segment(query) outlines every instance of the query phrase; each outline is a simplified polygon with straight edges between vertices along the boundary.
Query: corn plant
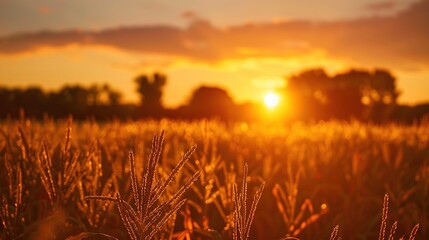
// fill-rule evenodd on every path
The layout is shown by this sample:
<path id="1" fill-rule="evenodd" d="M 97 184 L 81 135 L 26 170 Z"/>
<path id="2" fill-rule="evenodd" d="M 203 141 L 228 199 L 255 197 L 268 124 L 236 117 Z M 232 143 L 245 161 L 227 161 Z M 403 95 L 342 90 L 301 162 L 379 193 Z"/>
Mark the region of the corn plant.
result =
<path id="1" fill-rule="evenodd" d="M 155 134 L 152 143 L 152 149 L 149 158 L 147 169 L 146 168 L 141 184 L 137 180 L 134 154 L 131 150 L 129 154 L 129 161 L 131 166 L 131 170 L 130 174 L 134 205 L 127 202 L 122 198 L 119 192 L 116 193 L 116 197 L 96 196 L 87 196 L 86 199 L 93 199 L 108 200 L 116 202 L 120 216 L 129 236 L 132 240 L 143 239 L 147 240 L 152 239 L 173 214 L 185 203 L 186 199 L 180 200 L 180 198 L 183 194 L 200 176 L 200 172 L 197 172 L 187 180 L 185 184 L 168 200 L 160 202 L 160 198 L 176 175 L 194 153 L 196 146 L 192 147 L 182 158 L 170 174 L 167 179 L 163 180 L 156 177 L 156 169 L 161 156 L 164 139 L 164 131 L 159 135 Z"/>
<path id="2" fill-rule="evenodd" d="M 262 183 L 256 192 L 254 196 L 249 211 L 247 208 L 247 194 L 248 190 L 247 183 L 248 168 L 247 163 L 244 165 L 242 185 L 240 193 L 235 184 L 233 187 L 235 203 L 234 201 L 235 208 L 234 213 L 234 219 L 233 240 L 245 240 L 249 238 L 250 230 L 252 223 L 256 210 L 256 208 L 261 197 L 265 184 L 265 182 Z"/>

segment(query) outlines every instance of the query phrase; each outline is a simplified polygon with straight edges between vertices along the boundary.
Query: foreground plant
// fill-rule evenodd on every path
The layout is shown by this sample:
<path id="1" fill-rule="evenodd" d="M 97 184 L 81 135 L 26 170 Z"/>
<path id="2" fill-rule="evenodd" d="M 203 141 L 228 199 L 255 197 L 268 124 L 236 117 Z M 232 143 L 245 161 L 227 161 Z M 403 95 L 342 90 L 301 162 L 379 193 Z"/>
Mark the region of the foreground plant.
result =
<path id="1" fill-rule="evenodd" d="M 133 240 L 138 240 L 143 239 L 147 240 L 152 239 L 155 235 L 186 201 L 187 199 L 179 200 L 183 193 L 200 177 L 200 172 L 197 172 L 190 178 L 186 182 L 172 197 L 165 201 L 161 201 L 161 197 L 177 174 L 196 150 L 196 146 L 194 146 L 184 154 L 182 158 L 172 171 L 168 177 L 164 180 L 158 177 L 156 173 L 158 163 L 160 159 L 164 140 L 164 131 L 159 135 L 155 134 L 153 138 L 151 150 L 147 167 L 144 172 L 143 178 L 140 184 L 137 180 L 135 161 L 133 151 L 129 153 L 131 185 L 133 195 L 134 207 L 122 198 L 120 192 L 116 193 L 116 197 L 96 196 L 87 196 L 86 199 L 94 199 L 114 201 L 117 205 L 121 219 L 125 226 L 129 236 Z"/>
<path id="2" fill-rule="evenodd" d="M 0 191 L 1 195 L 0 217 L 1 225 L 0 232 L 2 232 L 0 235 L 0 240 L 3 236 L 11 239 L 17 238 L 19 236 L 22 226 L 25 222 L 25 218 L 22 212 L 23 204 L 22 206 L 23 201 L 22 200 L 23 186 L 22 181 L 23 177 L 20 165 L 16 165 L 15 168 L 10 164 L 11 159 L 10 155 L 6 154 L 2 160 L 4 161 L 4 166 L 0 166 L 0 174 L 4 174 L 6 172 L 7 179 L 4 183 L 5 186 L 0 187 Z"/>
<path id="3" fill-rule="evenodd" d="M 383 203 L 382 218 L 381 225 L 379 231 L 379 236 L 378 240 L 385 240 L 387 235 L 386 234 L 387 222 L 388 216 L 388 212 L 389 198 L 388 194 L 385 194 Z M 396 220 L 392 225 L 390 229 L 389 234 L 387 239 L 390 240 L 394 240 L 398 223 Z M 411 231 L 410 235 L 408 239 L 410 240 L 414 240 L 418 231 L 420 224 L 416 224 Z M 339 226 L 337 225 L 333 230 L 331 234 L 330 240 L 339 240 L 342 238 L 338 237 L 337 238 Z M 400 240 L 404 240 L 406 236 L 403 236 L 399 238 Z"/>
<path id="4" fill-rule="evenodd" d="M 49 149 L 45 140 L 42 140 L 41 154 L 37 155 L 37 167 L 39 171 L 39 176 L 42 184 L 48 196 L 50 205 L 55 210 L 59 209 L 62 206 L 66 206 L 70 201 L 75 193 L 75 189 L 86 172 L 85 165 L 87 160 L 84 155 L 80 153 L 77 149 L 73 148 L 71 143 L 72 133 L 72 119 L 70 116 L 68 120 L 64 147 L 61 149 L 59 144 L 55 149 L 53 154 L 49 154 Z M 24 135 L 20 129 L 21 136 L 25 136 Z"/>
<path id="5" fill-rule="evenodd" d="M 234 219 L 233 240 L 245 240 L 249 238 L 250 229 L 255 213 L 257 205 L 262 195 L 262 193 L 265 185 L 264 181 L 254 195 L 252 204 L 248 213 L 247 206 L 247 180 L 248 168 L 247 163 L 244 166 L 243 174 L 242 187 L 239 193 L 236 184 L 233 185 L 233 189 L 235 202 Z"/>
<path id="6" fill-rule="evenodd" d="M 381 223 L 379 235 L 379 240 L 384 240 L 386 235 L 388 212 L 389 196 L 385 193 L 383 204 L 382 222 Z M 392 240 L 394 239 L 397 227 L 397 221 L 395 221 L 390 230 L 388 240 Z M 419 224 L 416 224 L 411 231 L 409 238 L 409 240 L 414 240 L 416 236 L 417 232 L 419 228 Z M 405 236 L 403 236 L 399 239 L 405 239 Z"/>
<path id="7" fill-rule="evenodd" d="M 294 177 L 292 173 L 292 168 L 290 163 L 288 163 L 287 174 L 286 181 L 283 188 L 280 184 L 276 183 L 272 190 L 273 195 L 276 201 L 277 207 L 282 216 L 283 221 L 287 230 L 286 237 L 296 237 L 305 229 L 310 225 L 315 222 L 319 220 L 322 216 L 328 212 L 328 208 L 326 204 L 321 204 L 321 210 L 317 213 L 315 212 L 312 201 L 308 198 L 300 205 L 297 204 L 298 190 L 298 185 L 301 171 L 299 169 L 296 173 Z"/>

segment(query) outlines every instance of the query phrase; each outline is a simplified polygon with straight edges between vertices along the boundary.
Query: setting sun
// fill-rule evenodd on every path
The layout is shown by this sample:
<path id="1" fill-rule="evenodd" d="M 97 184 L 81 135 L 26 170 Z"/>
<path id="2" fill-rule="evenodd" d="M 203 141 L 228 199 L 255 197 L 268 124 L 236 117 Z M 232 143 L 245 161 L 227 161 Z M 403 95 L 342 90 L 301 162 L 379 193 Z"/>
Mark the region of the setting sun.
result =
<path id="1" fill-rule="evenodd" d="M 265 105 L 270 109 L 272 109 L 276 107 L 279 103 L 280 99 L 279 95 L 276 94 L 272 92 L 271 92 L 266 95 L 265 94 L 264 101 Z"/>

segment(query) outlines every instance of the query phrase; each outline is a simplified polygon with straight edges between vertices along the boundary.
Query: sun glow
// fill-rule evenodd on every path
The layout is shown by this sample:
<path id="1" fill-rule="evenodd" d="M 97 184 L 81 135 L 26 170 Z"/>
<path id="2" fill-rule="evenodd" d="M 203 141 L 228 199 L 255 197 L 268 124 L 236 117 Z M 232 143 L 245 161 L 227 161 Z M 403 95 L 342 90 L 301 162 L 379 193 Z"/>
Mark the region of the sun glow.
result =
<path id="1" fill-rule="evenodd" d="M 277 106 L 278 106 L 280 99 L 279 95 L 276 94 L 272 92 L 271 92 L 267 94 L 266 94 L 264 98 L 264 102 L 267 108 L 272 109 L 273 109 Z"/>

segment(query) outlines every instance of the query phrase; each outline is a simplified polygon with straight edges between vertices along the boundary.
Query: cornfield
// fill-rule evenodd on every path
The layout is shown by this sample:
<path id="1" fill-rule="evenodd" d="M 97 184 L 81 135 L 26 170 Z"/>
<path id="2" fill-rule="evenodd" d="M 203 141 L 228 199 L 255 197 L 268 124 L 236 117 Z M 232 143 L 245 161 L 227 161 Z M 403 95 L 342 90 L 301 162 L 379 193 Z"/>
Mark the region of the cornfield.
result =
<path id="1" fill-rule="evenodd" d="M 429 123 L 425 122 L 417 125 L 374 125 L 355 122 L 324 122 L 309 124 L 272 125 L 240 123 L 229 124 L 216 121 L 171 121 L 103 122 L 44 119 L 39 121 L 22 118 L 18 120 L 5 120 L 0 125 L 0 149 L 1 239 L 240 239 L 374 239 L 429 239 Z"/>

